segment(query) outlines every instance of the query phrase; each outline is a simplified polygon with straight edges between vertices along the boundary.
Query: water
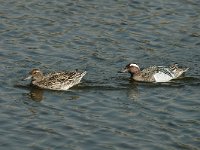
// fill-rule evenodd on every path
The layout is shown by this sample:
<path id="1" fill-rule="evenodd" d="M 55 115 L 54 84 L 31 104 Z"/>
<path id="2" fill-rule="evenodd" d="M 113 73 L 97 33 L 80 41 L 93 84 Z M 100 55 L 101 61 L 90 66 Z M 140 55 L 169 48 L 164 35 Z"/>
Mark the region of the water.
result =
<path id="1" fill-rule="evenodd" d="M 51 149 L 94 150 L 110 149 L 114 150 L 123 149 L 131 150 L 136 149 L 169 150 L 197 150 L 200 146 L 200 110 L 199 106 L 200 68 L 200 55 L 199 51 L 200 39 L 200 4 L 198 0 L 167 1 L 161 0 L 132 0 L 127 1 L 119 0 L 96 0 L 92 1 L 87 0 L 66 1 L 62 0 L 46 1 L 39 0 L 31 1 L 21 0 L 15 1 L 1 1 L 0 10 L 0 88 L 0 118 L 0 149 Z M 69 70 L 80 69 L 88 72 L 80 85 L 64 92 L 40 90 L 29 87 L 27 82 L 21 81 L 32 68 L 39 68 L 46 72 L 61 70 Z M 162 84 L 140 83 L 129 80 L 129 75 L 116 73 L 129 62 L 138 63 L 142 68 L 151 65 L 167 65 L 175 62 L 190 68 L 185 78 L 169 83 Z"/>

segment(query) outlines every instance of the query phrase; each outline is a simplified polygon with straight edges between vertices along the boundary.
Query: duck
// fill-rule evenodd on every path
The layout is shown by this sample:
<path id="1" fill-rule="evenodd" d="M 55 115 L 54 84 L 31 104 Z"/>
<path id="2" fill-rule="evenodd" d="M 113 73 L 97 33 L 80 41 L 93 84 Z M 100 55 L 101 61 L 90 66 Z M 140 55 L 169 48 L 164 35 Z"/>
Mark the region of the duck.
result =
<path id="1" fill-rule="evenodd" d="M 181 77 L 189 68 L 183 68 L 178 66 L 178 64 L 175 64 L 167 66 L 151 66 L 147 68 L 141 70 L 139 66 L 138 65 L 134 63 L 129 63 L 131 64 L 126 65 L 122 71 L 120 72 L 127 72 L 131 74 L 131 78 L 135 80 L 135 81 L 148 82 L 168 82 L 174 79 L 177 79 Z"/>
<path id="2" fill-rule="evenodd" d="M 37 87 L 42 89 L 59 90 L 63 90 L 65 91 L 74 86 L 80 83 L 81 80 L 86 73 L 86 71 L 80 72 L 77 71 L 79 70 L 69 72 L 69 71 L 52 72 L 44 75 L 42 71 L 39 69 L 32 69 L 29 73 L 29 75 L 23 80 L 27 80 L 31 79 L 31 84 Z"/>

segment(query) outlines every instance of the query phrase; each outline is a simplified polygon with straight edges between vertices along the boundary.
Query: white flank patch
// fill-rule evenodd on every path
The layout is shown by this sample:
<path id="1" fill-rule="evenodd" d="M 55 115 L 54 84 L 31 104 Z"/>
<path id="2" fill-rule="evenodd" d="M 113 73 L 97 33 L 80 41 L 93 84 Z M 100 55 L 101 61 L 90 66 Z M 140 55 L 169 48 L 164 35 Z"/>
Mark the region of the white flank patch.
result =
<path id="1" fill-rule="evenodd" d="M 136 64 L 130 64 L 130 66 L 133 66 L 138 68 L 140 67 Z"/>
<path id="2" fill-rule="evenodd" d="M 158 82 L 167 82 L 173 79 L 172 77 L 162 72 L 157 72 L 159 73 L 154 74 L 155 81 Z"/>

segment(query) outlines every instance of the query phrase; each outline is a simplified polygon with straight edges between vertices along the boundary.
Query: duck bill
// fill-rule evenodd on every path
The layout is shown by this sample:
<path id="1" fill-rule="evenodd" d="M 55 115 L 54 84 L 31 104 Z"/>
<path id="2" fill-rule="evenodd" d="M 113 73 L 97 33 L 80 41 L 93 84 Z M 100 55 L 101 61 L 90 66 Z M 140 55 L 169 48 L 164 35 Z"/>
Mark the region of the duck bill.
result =
<path id="1" fill-rule="evenodd" d="M 121 73 L 127 73 L 129 71 L 127 70 L 129 69 L 125 68 L 120 71 L 118 72 Z"/>
<path id="2" fill-rule="evenodd" d="M 32 75 L 28 75 L 30 76 L 24 78 L 23 80 L 28 80 L 32 78 Z"/>

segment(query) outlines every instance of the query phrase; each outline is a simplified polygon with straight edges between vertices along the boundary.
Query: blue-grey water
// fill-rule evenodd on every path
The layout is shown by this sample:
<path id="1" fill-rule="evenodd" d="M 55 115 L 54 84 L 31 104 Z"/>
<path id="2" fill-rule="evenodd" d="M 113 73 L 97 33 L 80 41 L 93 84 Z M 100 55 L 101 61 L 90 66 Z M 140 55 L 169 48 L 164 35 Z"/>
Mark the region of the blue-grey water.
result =
<path id="1" fill-rule="evenodd" d="M 56 149 L 63 150 L 140 150 L 200 150 L 200 17 L 200 0 L 80 0 L 0 0 L 0 104 L 0 149 L 13 150 L 19 149 L 50 150 Z M 87 70 L 87 74 L 79 85 L 67 91 L 60 91 L 40 90 L 29 86 L 29 82 L 21 81 L 32 68 L 39 68 L 45 72 L 64 70 Z M 130 82 L 128 74 L 119 74 L 118 71 L 129 63 L 136 63 L 142 67 L 153 65 L 166 65 L 177 63 L 190 68 L 183 79 L 163 84 Z"/>

